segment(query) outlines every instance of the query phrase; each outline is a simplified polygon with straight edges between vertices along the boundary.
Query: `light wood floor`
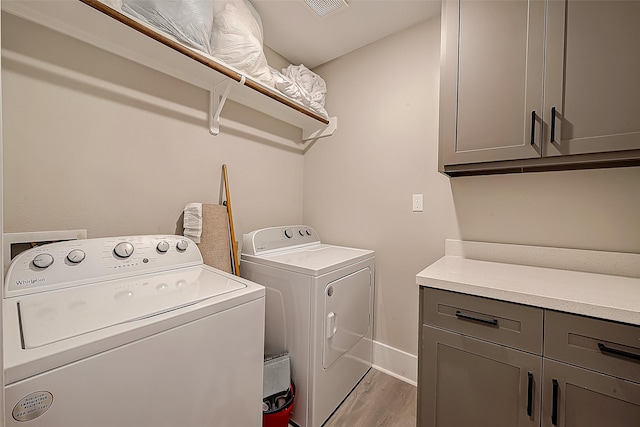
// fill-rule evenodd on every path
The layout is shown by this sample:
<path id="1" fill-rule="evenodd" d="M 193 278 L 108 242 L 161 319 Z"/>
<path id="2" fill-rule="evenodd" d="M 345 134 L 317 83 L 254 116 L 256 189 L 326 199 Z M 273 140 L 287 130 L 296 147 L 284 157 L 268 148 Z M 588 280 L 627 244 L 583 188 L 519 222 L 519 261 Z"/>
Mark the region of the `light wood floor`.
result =
<path id="1" fill-rule="evenodd" d="M 323 427 L 416 427 L 416 402 L 417 396 L 416 387 L 372 368 L 359 384 L 324 425 Z"/>

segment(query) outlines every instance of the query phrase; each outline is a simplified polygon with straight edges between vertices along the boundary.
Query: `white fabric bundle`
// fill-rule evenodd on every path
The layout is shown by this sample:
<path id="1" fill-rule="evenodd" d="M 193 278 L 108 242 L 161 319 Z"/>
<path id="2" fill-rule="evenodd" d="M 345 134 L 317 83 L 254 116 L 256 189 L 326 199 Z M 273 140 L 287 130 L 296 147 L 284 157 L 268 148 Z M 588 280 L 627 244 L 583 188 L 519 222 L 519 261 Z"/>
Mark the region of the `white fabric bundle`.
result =
<path id="1" fill-rule="evenodd" d="M 178 41 L 201 51 L 270 87 L 274 87 L 285 95 L 328 119 L 328 114 L 324 107 L 327 88 L 324 80 L 303 65 L 290 65 L 280 72 L 269 66 L 263 49 L 263 30 L 261 18 L 249 0 L 100 0 L 109 6 L 123 11 L 175 37 Z M 194 236 L 189 236 L 198 242 Z"/>
<path id="2" fill-rule="evenodd" d="M 211 53 L 209 38 L 211 34 L 214 16 L 213 0 L 122 0 L 122 10 L 172 35 L 185 44 L 209 54 Z"/>
<path id="3" fill-rule="evenodd" d="M 103 3 L 115 10 L 120 11 L 122 10 L 122 5 L 123 1 L 121 0 L 99 0 Z"/>
<path id="4" fill-rule="evenodd" d="M 274 86 L 275 88 L 290 98 L 297 101 L 310 108 L 322 116 L 328 119 L 328 114 L 323 105 L 313 100 L 311 94 L 299 84 L 275 69 L 270 67 L 273 76 Z"/>
<path id="5" fill-rule="evenodd" d="M 297 66 L 290 65 L 282 70 L 283 74 L 298 84 L 311 96 L 311 100 L 324 108 L 325 103 L 325 97 L 327 90 L 325 81 L 318 75 L 308 69 L 303 65 L 301 64 Z"/>
<path id="6" fill-rule="evenodd" d="M 214 18 L 210 42 L 212 55 L 216 58 L 263 83 L 273 87 L 273 77 L 263 50 L 263 33 L 261 20 L 257 12 L 247 0 L 215 0 L 214 5 Z"/>

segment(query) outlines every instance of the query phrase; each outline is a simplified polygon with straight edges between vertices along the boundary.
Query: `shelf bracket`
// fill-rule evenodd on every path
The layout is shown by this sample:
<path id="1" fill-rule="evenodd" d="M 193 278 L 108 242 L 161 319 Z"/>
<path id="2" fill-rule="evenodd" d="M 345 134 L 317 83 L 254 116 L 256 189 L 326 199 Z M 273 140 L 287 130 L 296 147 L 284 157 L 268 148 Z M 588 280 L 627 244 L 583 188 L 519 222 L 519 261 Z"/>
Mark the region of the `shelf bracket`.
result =
<path id="1" fill-rule="evenodd" d="M 222 110 L 230 92 L 232 85 L 237 84 L 244 85 L 246 80 L 245 76 L 242 74 L 240 81 L 229 80 L 215 84 L 212 91 L 210 93 L 209 118 L 209 133 L 214 136 L 218 136 L 220 129 L 219 125 L 220 115 Z"/>
<path id="2" fill-rule="evenodd" d="M 302 129 L 302 137 L 303 141 L 308 141 L 330 136 L 334 133 L 337 128 L 337 117 L 330 117 L 329 120 L 329 124 L 318 128 L 316 127 L 312 128 L 306 127 Z"/>

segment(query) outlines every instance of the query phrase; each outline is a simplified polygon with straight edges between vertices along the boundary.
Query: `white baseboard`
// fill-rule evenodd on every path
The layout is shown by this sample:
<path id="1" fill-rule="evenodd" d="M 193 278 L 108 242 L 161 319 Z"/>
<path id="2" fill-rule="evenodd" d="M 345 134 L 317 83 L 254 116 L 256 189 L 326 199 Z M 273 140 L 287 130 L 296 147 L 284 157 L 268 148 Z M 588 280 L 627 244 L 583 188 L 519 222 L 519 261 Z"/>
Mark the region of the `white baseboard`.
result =
<path id="1" fill-rule="evenodd" d="M 413 385 L 417 385 L 417 356 L 411 354 L 376 341 L 373 341 L 373 366 L 374 368 L 408 383 Z"/>

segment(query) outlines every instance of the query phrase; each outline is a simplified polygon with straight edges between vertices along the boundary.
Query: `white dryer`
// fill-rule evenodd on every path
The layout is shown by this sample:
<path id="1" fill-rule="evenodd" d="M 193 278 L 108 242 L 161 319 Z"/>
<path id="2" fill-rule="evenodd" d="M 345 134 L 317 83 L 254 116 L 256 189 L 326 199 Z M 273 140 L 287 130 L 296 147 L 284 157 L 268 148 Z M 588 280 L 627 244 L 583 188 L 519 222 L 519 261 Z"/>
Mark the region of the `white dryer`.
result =
<path id="1" fill-rule="evenodd" d="M 375 257 L 374 251 L 322 244 L 315 230 L 306 226 L 298 225 L 260 229 L 244 235 L 240 269 L 242 276 L 266 287 L 265 356 L 272 356 L 286 352 L 290 354 L 292 378 L 296 386 L 296 394 L 290 420 L 301 427 L 319 427 L 325 422 L 372 366 L 372 340 Z"/>
<path id="2" fill-rule="evenodd" d="M 59 242 L 28 250 L 14 259 L 6 275 L 4 307 L 5 425 L 9 427 L 28 425 L 32 427 L 144 427 L 260 426 L 261 422 L 264 320 L 264 287 L 206 266 L 195 243 L 180 236 L 132 236 Z"/>

